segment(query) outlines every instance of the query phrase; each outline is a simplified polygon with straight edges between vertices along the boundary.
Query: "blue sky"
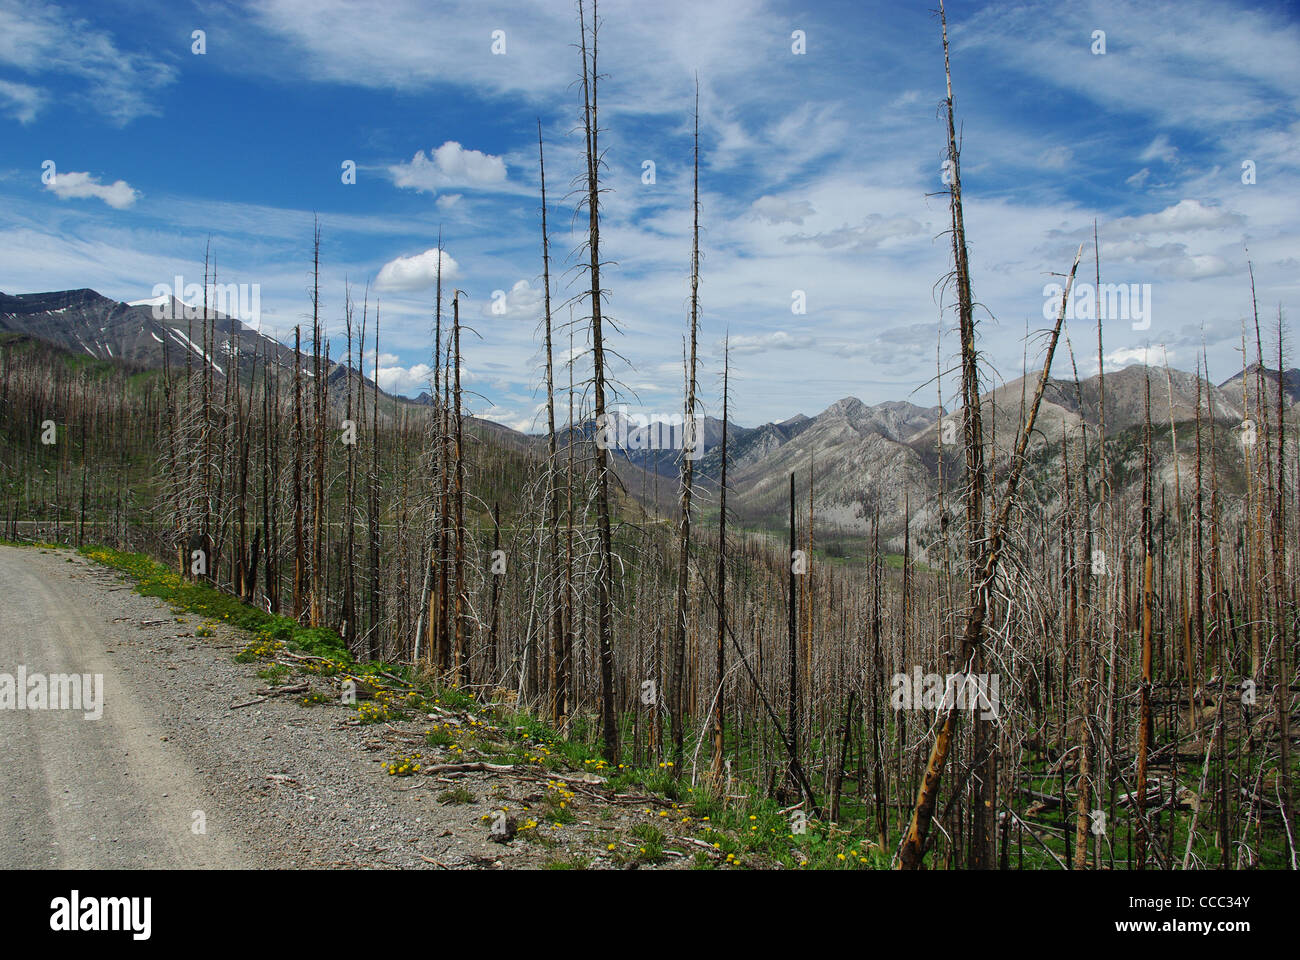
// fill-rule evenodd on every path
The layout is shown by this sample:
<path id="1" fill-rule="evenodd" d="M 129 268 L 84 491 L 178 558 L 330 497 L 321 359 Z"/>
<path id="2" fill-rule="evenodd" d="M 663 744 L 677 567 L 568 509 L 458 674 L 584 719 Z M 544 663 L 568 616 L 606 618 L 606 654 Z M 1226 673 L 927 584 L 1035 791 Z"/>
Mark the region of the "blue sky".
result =
<path id="1" fill-rule="evenodd" d="M 574 251 L 585 228 L 568 203 L 579 162 L 576 7 L 565 0 L 450 0 L 56 3 L 0 0 L 0 289 L 10 294 L 88 286 L 119 300 L 140 300 L 178 274 L 198 283 L 209 232 L 222 281 L 260 284 L 262 329 L 287 341 L 307 313 L 312 213 L 322 221 L 322 305 L 339 348 L 345 281 L 383 301 L 380 385 L 414 396 L 429 376 L 432 255 L 442 227 L 446 286 L 463 289 L 462 315 L 480 333 L 463 344 L 474 413 L 526 430 L 537 427 L 541 277 L 535 124 L 545 133 L 557 321 L 567 321 Z M 950 267 L 943 190 L 942 51 L 931 3 L 605 0 L 601 5 L 602 122 L 607 158 L 603 243 L 619 373 L 632 405 L 666 413 L 680 408 L 690 255 L 690 126 L 695 72 L 701 81 L 702 283 L 701 377 L 708 413 L 717 415 L 722 335 L 733 337 L 733 419 L 746 425 L 820 411 L 843 396 L 935 404 L 935 367 L 950 365 L 957 342 L 936 285 Z M 1300 277 L 1300 21 L 1295 3 L 954 3 L 948 8 L 974 286 L 991 380 L 1020 376 L 1025 332 L 1043 328 L 1044 290 L 1099 221 L 1103 281 L 1150 286 L 1150 327 L 1106 322 L 1107 367 L 1143 360 L 1192 370 L 1203 338 L 1216 382 L 1239 370 L 1239 321 L 1250 312 L 1245 248 L 1254 261 L 1263 317 L 1294 311 Z M 1095 373 L 1095 324 L 1085 317 L 1068 325 L 1081 373 Z M 356 162 L 356 184 L 342 183 L 342 163 Z M 206 54 L 193 54 L 193 31 L 204 30 Z M 792 52 L 794 30 L 804 31 L 806 53 Z M 655 183 L 642 183 L 644 161 L 655 162 Z M 505 313 L 492 312 L 493 291 L 504 292 Z M 807 312 L 793 313 L 794 291 L 803 291 Z M 1243 183 L 1243 162 L 1254 163 L 1255 183 Z M 505 53 L 492 53 L 496 31 L 504 31 Z"/>

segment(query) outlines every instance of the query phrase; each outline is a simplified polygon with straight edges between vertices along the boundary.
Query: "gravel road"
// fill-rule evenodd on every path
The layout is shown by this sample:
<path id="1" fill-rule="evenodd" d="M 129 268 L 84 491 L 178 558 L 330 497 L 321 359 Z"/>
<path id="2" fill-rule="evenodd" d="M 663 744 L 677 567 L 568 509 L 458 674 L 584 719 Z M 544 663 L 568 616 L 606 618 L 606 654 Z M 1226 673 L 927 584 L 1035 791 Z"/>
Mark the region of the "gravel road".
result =
<path id="1" fill-rule="evenodd" d="M 125 578 L 71 551 L 0 546 L 0 677 L 57 673 L 103 674 L 103 717 L 87 720 L 81 710 L 0 709 L 0 733 L 8 772 L 0 790 L 0 868 L 500 867 L 541 865 L 530 844 L 493 844 L 480 817 L 502 804 L 517 802 L 518 784 L 461 781 L 476 792 L 475 802 L 450 807 L 437 803 L 435 778 L 385 777 L 379 763 L 394 756 L 394 738 L 419 738 L 419 723 L 404 729 L 356 725 L 342 706 L 308 708 L 286 697 L 237 708 L 256 697 L 258 664 L 238 664 L 232 658 L 247 640 L 235 630 L 219 626 L 216 638 L 195 638 L 200 619 L 133 592 Z"/>

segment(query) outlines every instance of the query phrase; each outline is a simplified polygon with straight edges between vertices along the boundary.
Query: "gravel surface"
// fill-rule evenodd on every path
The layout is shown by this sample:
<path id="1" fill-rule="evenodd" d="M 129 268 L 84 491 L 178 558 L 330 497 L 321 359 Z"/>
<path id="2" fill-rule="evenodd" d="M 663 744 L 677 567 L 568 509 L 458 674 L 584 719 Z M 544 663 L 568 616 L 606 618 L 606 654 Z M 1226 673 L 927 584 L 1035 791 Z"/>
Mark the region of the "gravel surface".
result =
<path id="1" fill-rule="evenodd" d="M 103 673 L 106 691 L 103 719 L 86 721 L 78 711 L 0 711 L 0 734 L 14 772 L 0 793 L 0 867 L 429 868 L 539 867 L 579 852 L 592 867 L 615 865 L 603 857 L 609 841 L 623 844 L 634 812 L 627 806 L 580 799 L 570 805 L 578 820 L 537 839 L 494 843 L 485 817 L 506 806 L 513 812 L 542 799 L 546 778 L 484 773 L 388 777 L 381 763 L 420 750 L 429 764 L 452 759 L 423 744 L 427 719 L 359 726 L 353 710 L 336 703 L 310 707 L 286 695 L 247 705 L 267 683 L 256 675 L 263 664 L 233 661 L 249 637 L 219 624 L 214 638 L 194 636 L 203 619 L 134 593 L 128 579 L 70 550 L 0 547 L 0 671 Z M 440 793 L 457 786 L 467 789 L 475 801 L 453 805 L 438 802 Z M 202 811 L 207 832 L 195 833 L 195 811 Z"/>

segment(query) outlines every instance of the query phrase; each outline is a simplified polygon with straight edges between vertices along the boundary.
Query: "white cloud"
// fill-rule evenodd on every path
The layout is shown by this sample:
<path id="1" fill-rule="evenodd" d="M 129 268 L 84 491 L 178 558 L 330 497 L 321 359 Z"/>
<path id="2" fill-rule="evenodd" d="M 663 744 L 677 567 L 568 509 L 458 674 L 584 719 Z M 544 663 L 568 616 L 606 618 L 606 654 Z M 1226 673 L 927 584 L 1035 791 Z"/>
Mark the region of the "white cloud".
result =
<path id="1" fill-rule="evenodd" d="M 1153 346 L 1137 346 L 1117 349 L 1106 355 L 1106 364 L 1108 369 L 1125 367 L 1133 364 L 1156 365 L 1163 365 L 1167 356 L 1172 365 L 1173 359 L 1173 353 L 1160 344 L 1159 351 Z M 1095 360 L 1092 366 L 1096 367 Z"/>
<path id="2" fill-rule="evenodd" d="M 611 165 L 605 227 L 612 315 L 625 327 L 610 343 L 636 366 L 623 379 L 679 394 L 690 238 L 690 83 L 700 67 L 704 269 L 702 336 L 718 341 L 728 328 L 743 359 L 733 365 L 733 417 L 777 420 L 852 393 L 870 401 L 900 398 L 951 360 L 955 338 L 936 283 L 948 269 L 945 204 L 934 198 L 944 135 L 932 108 L 943 86 L 913 72 L 914 63 L 933 63 L 933 47 L 845 18 L 835 24 L 860 57 L 790 57 L 780 13 L 735 0 L 744 20 L 696 28 L 732 18 L 733 7 L 678 0 L 648 7 L 625 0 L 603 2 L 602 59 L 616 66 L 602 95 Z M 1045 272 L 1062 269 L 1099 217 L 1105 281 L 1152 283 L 1157 303 L 1153 338 L 1169 325 L 1238 315 L 1244 285 L 1243 222 L 1181 226 L 1195 210 L 1165 211 L 1182 197 L 1247 216 L 1262 304 L 1279 301 L 1293 313 L 1297 203 L 1294 146 L 1300 127 L 1260 117 L 1298 74 L 1277 57 L 1278 80 L 1232 81 L 1238 52 L 1258 43 L 1275 48 L 1297 32 L 1283 23 L 1240 37 L 1230 51 L 1204 46 L 1216 78 L 1207 88 L 1169 53 L 1139 7 L 1099 0 L 1093 13 L 1055 10 L 1047 22 L 1024 3 L 987 8 L 1025 27 L 1014 39 L 988 24 L 997 58 L 970 41 L 983 16 L 977 9 L 952 24 L 969 148 L 970 185 L 967 210 L 978 298 L 1003 321 L 982 326 L 990 360 L 1009 372 L 1020 365 L 1020 315 L 1037 316 Z M 501 155 L 506 181 L 488 189 L 450 184 L 434 149 L 401 169 L 430 177 L 426 193 L 415 182 L 382 213 L 322 214 L 325 236 L 339 239 L 326 301 L 339 314 L 343 275 L 372 272 L 394 255 L 422 251 L 442 210 L 462 221 L 467 207 L 492 230 L 466 230 L 458 242 L 469 309 L 477 316 L 494 289 L 537 274 L 536 144 L 530 118 L 542 115 L 555 199 L 579 165 L 573 122 L 576 15 L 571 4 L 510 5 L 498 0 L 446 0 L 433 58 L 427 31 L 413 30 L 423 0 L 256 0 L 245 19 L 272 28 L 246 36 L 275 56 L 255 57 L 263 71 L 400 94 L 433 110 L 419 139 L 384 149 L 374 175 L 393 181 L 388 164 L 452 139 Z M 57 204 L 42 192 L 39 210 L 0 211 L 0 261 L 34 290 L 115 283 L 122 296 L 138 296 L 139 276 L 170 278 L 178 251 L 153 224 L 104 231 L 79 205 Z M 302 316 L 302 238 L 310 236 L 312 212 L 168 197 L 169 224 L 216 223 L 238 267 L 274 270 L 281 319 L 289 328 Z M 539 378 L 535 323 L 522 317 L 507 323 L 483 323 L 465 353 L 526 398 Z M 433 271 L 427 268 L 406 296 L 384 293 L 384 346 L 402 357 L 380 363 L 418 380 L 414 362 L 427 359 Z M 1029 119 L 980 91 L 1027 77 L 1048 93 L 1096 97 L 1098 122 L 1082 131 L 1073 110 L 1054 120 Z M 551 222 L 557 300 L 575 293 L 559 266 L 584 227 L 558 211 Z M 1177 166 L 1135 160 L 1164 131 L 1183 148 Z M 1070 178 L 1049 177 L 1037 160 L 1062 143 L 1074 151 Z M 1093 58 L 1079 16 L 1107 25 L 1112 54 Z M 464 116 L 496 113 L 504 119 L 491 140 L 479 139 Z M 490 56 L 486 31 L 499 25 L 509 33 L 509 56 Z M 639 161 L 659 157 L 658 189 L 639 189 Z M 1239 278 L 1184 279 L 1216 267 L 1215 258 L 1236 263 Z M 1237 166 L 1247 156 L 1259 163 L 1259 187 L 1241 185 Z M 889 239 L 881 220 L 917 221 L 923 229 Z M 524 417 L 532 403 L 492 390 L 489 398 Z M 809 315 L 791 318 L 790 291 L 807 290 Z M 1130 347 L 1138 335 L 1108 328 L 1107 348 Z M 1201 44 L 1209 4 L 1188 0 Z M 839 105 L 832 114 L 811 110 L 784 122 L 804 102 Z M 577 305 L 575 352 L 585 350 L 584 306 Z M 734 174 L 710 177 L 718 153 L 728 156 Z M 124 256 L 136 247 L 158 252 L 141 267 Z M 1146 177 L 1115 194 L 1110 187 L 1141 168 Z M 1211 357 L 1216 366 L 1232 361 L 1230 337 Z M 468 110 L 439 113 L 446 98 L 464 98 Z M 715 394 L 720 358 L 700 380 Z M 1134 37 L 1142 37 L 1143 57 L 1122 54 Z M 814 11 L 800 25 L 824 37 Z M 760 213 L 781 217 L 796 227 L 773 226 Z M 268 312 L 273 279 L 261 274 Z M 1042 40 L 1042 59 L 1020 70 Z M 578 403 L 588 363 L 579 362 Z M 796 228 L 806 243 L 782 242 Z M 0 68 L 0 76 L 41 83 Z M 1236 98 L 1249 85 L 1260 98 Z"/>
<path id="3" fill-rule="evenodd" d="M 518 280 L 509 291 L 494 290 L 491 298 L 482 307 L 482 316 L 491 318 L 534 317 L 540 314 L 545 292 L 540 288 L 532 288 L 527 280 Z"/>
<path id="4" fill-rule="evenodd" d="M 23 125 L 31 123 L 48 98 L 44 92 L 30 85 L 0 80 L 0 100 L 6 101 L 11 115 Z"/>
<path id="5" fill-rule="evenodd" d="M 437 283 L 438 249 L 432 248 L 420 254 L 408 257 L 399 257 L 386 263 L 380 270 L 376 281 L 378 288 L 393 290 L 414 290 L 431 288 Z M 459 265 L 444 249 L 441 253 L 442 277 L 444 283 L 459 276 Z"/>
<path id="6" fill-rule="evenodd" d="M 740 121 L 727 117 L 720 117 L 712 120 L 711 125 L 716 134 L 705 160 L 711 170 L 726 170 L 734 167 L 738 162 L 751 155 L 754 149 L 754 142 Z"/>
<path id="7" fill-rule="evenodd" d="M 1105 367 L 1108 374 L 1132 365 L 1145 365 L 1160 369 L 1168 362 L 1170 369 L 1177 369 L 1174 362 L 1175 350 L 1162 343 L 1145 343 L 1145 344 L 1119 348 L 1112 350 L 1105 355 Z M 1097 353 L 1093 351 L 1083 355 L 1078 359 L 1080 375 L 1084 377 L 1096 376 L 1098 372 Z M 1195 355 L 1200 353 L 1199 335 L 1189 353 Z M 1156 388 L 1153 382 L 1153 400 Z"/>
<path id="8" fill-rule="evenodd" d="M 793 234 L 782 239 L 788 244 L 814 243 L 826 249 L 842 248 L 848 250 L 872 250 L 893 242 L 923 235 L 922 225 L 913 218 L 903 216 L 895 217 L 885 217 L 874 213 L 868 215 L 856 226 L 844 225 L 836 229 L 813 234 Z"/>
<path id="9" fill-rule="evenodd" d="M 507 167 L 502 158 L 474 150 L 466 150 L 457 141 L 447 141 L 427 156 L 423 150 L 417 151 L 410 163 L 391 165 L 389 171 L 395 185 L 400 188 L 410 188 L 422 192 L 436 193 L 443 188 L 460 186 L 487 187 L 506 182 Z"/>
<path id="10" fill-rule="evenodd" d="M 50 2 L 19 0 L 0 0 L 0 63 L 33 76 L 64 76 L 81 81 L 83 89 L 69 98 L 84 102 L 120 126 L 140 116 L 160 113 L 152 101 L 152 95 L 175 79 L 176 69 L 153 53 L 134 53 L 119 48 L 111 34 L 93 27 L 85 20 L 71 17 Z M 48 99 L 46 92 L 24 84 L 6 84 L 0 94 L 11 101 L 18 97 L 18 119 L 25 124 Z"/>
<path id="11" fill-rule="evenodd" d="M 1141 239 L 1129 239 L 1120 241 L 1101 241 L 1101 254 L 1107 260 L 1162 261 L 1186 256 L 1186 245 L 1178 243 L 1167 243 L 1154 246 Z"/>
<path id="12" fill-rule="evenodd" d="M 814 215 L 815 211 L 810 203 L 805 200 L 798 201 L 766 195 L 753 202 L 751 208 L 755 217 L 769 224 L 790 223 L 802 226 L 805 218 Z"/>
<path id="13" fill-rule="evenodd" d="M 527 432 L 536 428 L 538 424 L 537 413 L 546 407 L 542 404 L 537 407 L 532 415 L 521 416 L 517 411 L 505 407 L 495 406 L 481 413 L 473 414 L 476 418 L 500 424 L 520 432 Z"/>
<path id="14" fill-rule="evenodd" d="M 1050 170 L 1063 170 L 1067 168 L 1073 159 L 1073 152 L 1069 147 L 1057 145 L 1044 151 L 1038 156 L 1038 163 L 1043 167 Z"/>
<path id="15" fill-rule="evenodd" d="M 868 340 L 857 339 L 846 342 L 823 342 L 822 348 L 833 355 L 859 357 L 877 366 L 892 367 L 915 367 L 918 363 L 932 360 L 938 332 L 935 323 L 888 327 L 880 330 Z"/>
<path id="16" fill-rule="evenodd" d="M 1166 134 L 1159 134 L 1139 156 L 1139 161 L 1146 162 L 1157 160 L 1167 164 L 1176 164 L 1178 160 L 1178 148 L 1173 146 Z"/>
<path id="17" fill-rule="evenodd" d="M 381 351 L 376 365 L 374 350 L 369 350 L 359 360 L 362 366 L 383 390 L 399 395 L 412 396 L 424 392 L 432 392 L 436 370 L 432 364 L 422 361 L 405 366 L 397 354 Z M 461 369 L 461 380 L 462 386 L 477 382 L 481 379 L 462 362 Z"/>
<path id="18" fill-rule="evenodd" d="M 1185 0 L 1177 5 L 1178 30 L 1168 30 L 1170 7 L 1164 3 L 1134 4 L 1110 0 L 1054 7 L 1046 21 L 1040 4 L 988 4 L 950 27 L 958 50 L 976 57 L 995 49 L 1010 68 L 1044 84 L 1088 99 L 1106 112 L 1121 108 L 1125 114 L 1152 118 L 1167 128 L 1183 128 L 1217 136 L 1225 145 L 1233 142 L 1244 126 L 1266 119 L 1280 109 L 1293 110 L 1300 77 L 1300 59 L 1294 55 L 1300 32 L 1294 21 L 1270 11 L 1206 0 Z M 1166 162 L 1177 161 L 1177 153 L 1167 137 L 1157 136 L 1145 152 Z M 1105 25 L 1111 50 L 1104 56 L 1092 56 L 1087 40 L 1093 29 Z"/>
<path id="19" fill-rule="evenodd" d="M 98 198 L 115 209 L 126 209 L 134 204 L 139 194 L 124 181 L 120 179 L 109 185 L 102 185 L 98 178 L 86 172 L 69 172 L 56 174 L 46 188 L 62 199 L 85 198 Z"/>
<path id="20" fill-rule="evenodd" d="M 1136 217 L 1122 218 L 1114 222 L 1113 229 L 1138 233 L 1170 233 L 1237 226 L 1243 224 L 1245 218 L 1222 207 L 1208 205 L 1196 199 L 1183 199 L 1176 204 L 1158 212 Z"/>
<path id="21" fill-rule="evenodd" d="M 290 48 L 277 47 L 281 55 L 257 64 L 262 70 L 289 71 L 320 80 L 407 91 L 462 85 L 484 98 L 509 98 L 512 110 L 522 101 L 540 103 L 573 94 L 577 16 L 573 3 L 521 3 L 504 0 L 440 0 L 435 21 L 430 20 L 428 0 L 238 0 L 241 30 L 251 22 Z M 601 83 L 602 112 L 611 117 L 634 96 L 638 110 L 676 110 L 675 96 L 687 94 L 697 69 L 706 84 L 732 79 L 753 62 L 770 62 L 774 44 L 788 51 L 788 40 L 772 30 L 768 0 L 731 0 L 723 5 L 676 0 L 650 6 L 621 0 L 609 7 L 602 3 L 601 51 L 621 68 Z M 493 29 L 506 32 L 506 55 L 491 54 Z M 650 74 L 627 87 L 631 73 Z M 431 56 L 431 37 L 437 49 Z"/>
<path id="22" fill-rule="evenodd" d="M 384 360 L 396 360 L 391 355 L 381 354 L 381 363 L 375 371 L 373 378 L 383 391 L 401 395 L 417 394 L 422 391 L 431 391 L 435 372 L 433 366 L 425 363 L 418 363 L 410 367 L 404 367 L 397 363 L 382 364 Z"/>
<path id="23" fill-rule="evenodd" d="M 814 342 L 812 336 L 804 334 L 793 336 L 783 330 L 766 334 L 754 335 L 732 335 L 728 341 L 730 352 L 734 355 L 741 355 L 761 353 L 776 349 L 787 350 L 807 348 Z M 717 346 L 718 353 L 723 349 L 720 342 Z"/>
<path id="24" fill-rule="evenodd" d="M 1176 275 L 1189 279 L 1201 279 L 1210 277 L 1223 276 L 1239 272 L 1240 266 L 1231 264 L 1220 256 L 1209 254 L 1190 255 L 1172 266 L 1172 270 Z"/>

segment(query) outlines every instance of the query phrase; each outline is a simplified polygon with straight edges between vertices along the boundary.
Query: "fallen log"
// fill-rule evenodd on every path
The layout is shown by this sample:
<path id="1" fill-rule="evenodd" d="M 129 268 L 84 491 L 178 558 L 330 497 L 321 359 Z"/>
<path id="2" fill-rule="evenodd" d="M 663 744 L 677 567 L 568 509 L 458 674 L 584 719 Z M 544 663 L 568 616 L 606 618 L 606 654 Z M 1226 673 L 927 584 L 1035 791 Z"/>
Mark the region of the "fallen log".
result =
<path id="1" fill-rule="evenodd" d="M 435 775 L 456 772 L 469 772 L 474 771 L 500 773 L 507 773 L 515 771 L 515 765 L 509 764 L 494 764 L 480 761 L 454 764 L 440 764 L 421 768 L 420 773 L 427 775 Z"/>
<path id="2" fill-rule="evenodd" d="M 300 684 L 275 687 L 268 687 L 260 689 L 256 691 L 258 695 L 264 698 L 274 696 L 307 692 L 309 688 L 309 684 L 304 682 Z"/>

